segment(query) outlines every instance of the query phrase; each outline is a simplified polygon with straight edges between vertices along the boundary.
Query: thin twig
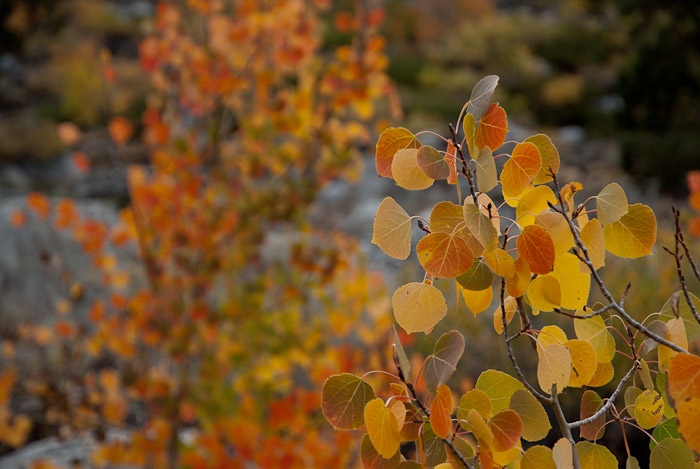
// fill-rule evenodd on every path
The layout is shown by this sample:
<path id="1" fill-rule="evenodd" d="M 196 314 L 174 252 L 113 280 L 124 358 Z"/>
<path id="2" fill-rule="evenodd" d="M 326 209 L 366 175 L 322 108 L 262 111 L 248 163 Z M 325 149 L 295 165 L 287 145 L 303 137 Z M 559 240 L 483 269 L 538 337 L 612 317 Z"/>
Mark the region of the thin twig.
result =
<path id="1" fill-rule="evenodd" d="M 678 225 L 677 231 L 679 237 L 679 241 L 684 250 L 687 259 L 691 267 L 696 278 L 700 281 L 700 274 L 691 254 L 690 253 L 688 248 L 685 242 L 683 232 Z M 676 223 L 678 224 L 678 218 L 676 218 Z"/>
<path id="2" fill-rule="evenodd" d="M 559 308 L 554 308 L 554 311 L 559 314 L 575 319 L 588 319 L 593 317 L 598 316 L 607 311 L 615 307 L 611 304 L 604 307 L 585 315 L 577 315 L 574 313 L 570 313 Z"/>
<path id="3" fill-rule="evenodd" d="M 664 249 L 675 258 L 677 269 L 677 273 L 685 299 L 696 321 L 700 324 L 700 316 L 690 296 L 686 282 L 682 270 L 680 247 L 680 237 L 679 233 L 681 233 L 680 220 L 679 222 L 680 211 L 674 207 L 672 208 L 676 226 L 675 239 L 675 251 L 673 252 L 665 248 Z"/>
<path id="4" fill-rule="evenodd" d="M 457 134 L 454 127 L 450 122 L 449 127 L 452 137 L 452 142 L 455 147 L 464 166 L 462 170 L 463 173 L 467 179 L 471 195 L 472 195 L 475 205 L 477 202 L 476 189 L 475 189 L 470 167 L 466 160 L 462 150 L 462 145 L 457 142 Z"/>
<path id="5" fill-rule="evenodd" d="M 594 421 L 599 417 L 606 413 L 613 404 L 615 400 L 627 382 L 631 378 L 638 367 L 638 362 L 635 361 L 633 366 L 618 384 L 615 390 L 611 395 L 603 406 L 591 416 L 568 424 L 570 428 L 576 428 Z"/>

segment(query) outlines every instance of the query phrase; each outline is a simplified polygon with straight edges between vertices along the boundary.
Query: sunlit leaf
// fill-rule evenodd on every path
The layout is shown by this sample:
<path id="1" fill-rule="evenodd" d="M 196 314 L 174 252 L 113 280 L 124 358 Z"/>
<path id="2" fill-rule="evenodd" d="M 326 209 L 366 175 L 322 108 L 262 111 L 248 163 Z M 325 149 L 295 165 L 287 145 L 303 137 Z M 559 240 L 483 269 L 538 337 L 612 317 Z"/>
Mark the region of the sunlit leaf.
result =
<path id="1" fill-rule="evenodd" d="M 479 152 L 475 160 L 476 163 L 477 189 L 482 192 L 487 192 L 493 189 L 497 185 L 498 181 L 497 170 L 491 149 L 487 145 L 479 150 Z"/>
<path id="2" fill-rule="evenodd" d="M 601 224 L 605 225 L 616 222 L 628 212 L 628 205 L 627 198 L 624 191 L 618 183 L 610 183 L 596 196 L 596 207 L 597 217 Z"/>
<path id="3" fill-rule="evenodd" d="M 581 469 L 618 469 L 618 464 L 617 460 L 615 457 L 606 447 L 586 441 L 581 441 L 576 444 L 576 448 L 578 453 Z"/>
<path id="4" fill-rule="evenodd" d="M 408 148 L 416 148 L 420 147 L 420 143 L 415 136 L 411 132 L 404 128 L 393 128 L 391 127 L 384 130 L 377 141 L 375 158 L 377 171 L 380 176 L 388 177 L 392 177 L 392 162 L 397 151 Z"/>
<path id="5" fill-rule="evenodd" d="M 587 248 L 590 259 L 595 269 L 597 270 L 605 265 L 605 241 L 603 229 L 598 219 L 593 219 L 584 225 L 579 235 L 585 247 Z M 587 266 L 583 264 L 580 267 L 585 274 L 590 272 Z"/>
<path id="6" fill-rule="evenodd" d="M 546 347 L 542 352 L 539 359 L 537 374 L 538 378 L 538 382 L 542 390 L 546 392 L 550 392 L 553 385 L 557 385 L 557 393 L 561 393 L 569 382 L 571 373 L 571 356 L 569 350 L 563 345 L 554 344 Z"/>
<path id="7" fill-rule="evenodd" d="M 496 451 L 506 451 L 514 446 L 519 442 L 523 427 L 522 422 L 518 413 L 511 409 L 507 409 L 501 411 L 490 418 L 488 425 L 494 438 L 493 442 L 493 446 Z"/>
<path id="8" fill-rule="evenodd" d="M 417 158 L 418 165 L 421 171 L 430 178 L 437 180 L 447 179 L 450 174 L 450 169 L 443 155 L 437 150 L 431 146 L 423 145 L 418 149 Z"/>
<path id="9" fill-rule="evenodd" d="M 352 430 L 364 426 L 364 406 L 375 397 L 374 391 L 370 385 L 359 377 L 349 373 L 343 373 L 330 376 L 325 382 L 322 389 L 322 411 L 327 420 L 334 428 L 342 430 Z"/>
<path id="10" fill-rule="evenodd" d="M 475 291 L 481 291 L 491 286 L 493 282 L 493 275 L 491 271 L 483 261 L 476 259 L 468 271 L 456 278 L 457 282 L 465 289 Z"/>
<path id="11" fill-rule="evenodd" d="M 519 414 L 523 425 L 522 432 L 522 438 L 531 442 L 538 441 L 544 438 L 548 435 L 551 428 L 551 424 L 548 416 L 544 408 L 531 392 L 525 389 L 520 389 L 513 394 L 510 401 L 510 408 Z"/>
<path id="12" fill-rule="evenodd" d="M 548 325 L 543 327 L 537 337 L 537 349 L 538 357 L 541 356 L 542 351 L 548 346 L 554 344 L 562 345 L 567 342 L 568 339 L 566 334 L 559 326 L 553 325 Z"/>
<path id="13" fill-rule="evenodd" d="M 537 225 L 529 225 L 524 227 L 520 235 L 518 236 L 516 244 L 519 256 L 524 258 L 527 262 L 531 271 L 537 274 L 544 275 L 551 272 L 555 261 L 555 255 L 554 244 L 550 236 L 545 229 Z"/>
<path id="14" fill-rule="evenodd" d="M 602 398 L 595 392 L 591 390 L 587 390 L 582 394 L 580 409 L 580 418 L 585 419 L 594 415 L 604 404 Z M 601 415 L 593 421 L 580 427 L 580 437 L 589 440 L 594 441 L 603 437 L 604 433 L 605 415 Z"/>
<path id="15" fill-rule="evenodd" d="M 463 119 L 463 129 L 465 134 L 465 138 L 470 155 L 472 159 L 476 158 L 477 152 L 474 145 L 474 137 L 476 130 L 476 121 L 473 115 L 469 114 L 466 114 Z"/>
<path id="16" fill-rule="evenodd" d="M 607 329 L 605 324 L 600 316 L 596 316 L 586 319 L 578 319 L 574 321 L 575 332 L 578 339 L 588 341 L 596 351 L 598 362 L 603 363 L 610 362 L 614 356 L 615 350 L 615 342 L 613 337 Z"/>
<path id="17" fill-rule="evenodd" d="M 360 451 L 360 458 L 363 468 L 368 469 L 398 469 L 400 464 L 401 456 L 400 452 L 397 451 L 391 458 L 385 459 L 379 454 L 373 445 L 368 434 L 366 434 L 362 439 Z"/>
<path id="18" fill-rule="evenodd" d="M 571 444 L 566 438 L 561 438 L 553 445 L 553 456 L 557 469 L 572 469 L 573 465 L 573 452 Z"/>
<path id="19" fill-rule="evenodd" d="M 409 255 L 411 251 L 411 218 L 399 204 L 392 197 L 386 197 L 380 205 L 375 216 L 373 230 L 372 243 L 381 248 L 383 252 L 392 257 L 399 259 L 406 259 Z"/>
<path id="20" fill-rule="evenodd" d="M 523 191 L 532 181 L 539 172 L 541 168 L 541 159 L 538 148 L 533 143 L 519 143 L 514 148 L 510 159 L 505 163 L 501 173 L 501 181 L 504 191 L 513 194 L 517 194 Z"/>
<path id="21" fill-rule="evenodd" d="M 483 254 L 484 260 L 494 273 L 502 277 L 507 278 L 513 277 L 515 274 L 515 264 L 513 259 L 506 251 L 501 248 L 496 248 L 491 250 L 486 250 Z"/>
<path id="22" fill-rule="evenodd" d="M 604 226 L 604 233 L 606 249 L 613 254 L 619 257 L 628 258 L 636 258 L 651 254 L 651 250 L 656 240 L 656 219 L 654 213 L 648 206 L 641 204 L 630 205 L 628 213 L 615 222 Z"/>
<path id="23" fill-rule="evenodd" d="M 496 103 L 492 103 L 485 115 L 480 119 L 474 135 L 474 145 L 477 150 L 487 147 L 495 150 L 501 147 L 505 140 L 508 130 L 506 111 Z"/>
<path id="24" fill-rule="evenodd" d="M 497 86 L 499 79 L 498 75 L 490 75 L 481 79 L 475 86 L 472 91 L 466 111 L 467 114 L 471 114 L 475 120 L 479 121 L 489 108 L 492 102 L 496 86 Z"/>
<path id="25" fill-rule="evenodd" d="M 571 353 L 572 363 L 572 371 L 570 380 L 568 384 L 569 387 L 581 387 L 587 385 L 593 377 L 597 368 L 597 354 L 590 342 L 582 340 L 569 340 L 564 343 Z"/>
<path id="26" fill-rule="evenodd" d="M 519 389 L 524 389 L 524 385 L 521 382 L 507 374 L 497 370 L 486 370 L 478 377 L 475 388 L 485 392 L 491 400 L 493 408 L 492 411 L 496 413 L 504 409 L 508 408 L 512 395 Z"/>
<path id="27" fill-rule="evenodd" d="M 559 282 L 554 275 L 550 274 L 549 275 L 539 276 L 534 279 L 531 283 L 528 290 L 528 298 L 532 306 L 541 311 L 552 311 L 556 307 L 560 307 L 562 302 L 561 289 Z"/>
<path id="28" fill-rule="evenodd" d="M 460 399 L 457 411 L 458 420 L 466 420 L 468 414 L 471 409 L 475 409 L 482 417 L 485 421 L 492 416 L 492 405 L 491 400 L 486 393 L 478 389 L 473 389 L 466 392 Z"/>
<path id="29" fill-rule="evenodd" d="M 397 323 L 408 333 L 423 332 L 430 330 L 444 317 L 447 312 L 447 305 L 443 294 L 436 287 L 420 282 L 412 282 L 397 289 L 392 298 L 392 305 Z"/>
<path id="30" fill-rule="evenodd" d="M 490 306 L 493 299 L 493 291 L 491 287 L 485 289 L 480 291 L 472 291 L 464 289 L 460 285 L 460 291 L 467 307 L 473 314 L 475 316 L 479 313 L 485 310 Z"/>
<path id="31" fill-rule="evenodd" d="M 464 351 L 465 343 L 463 335 L 455 329 L 440 336 L 435 345 L 433 353 L 427 360 L 425 367 L 424 374 L 428 388 L 432 393 L 440 386 L 447 382 L 456 369 L 456 366 Z"/>
<path id="32" fill-rule="evenodd" d="M 691 450 L 683 440 L 675 438 L 666 438 L 659 442 L 651 452 L 649 469 L 664 469 L 668 468 L 679 469 L 693 469 L 696 467 L 695 462 L 695 458 Z"/>
<path id="33" fill-rule="evenodd" d="M 400 442 L 398 422 L 395 415 L 386 407 L 384 402 L 381 398 L 377 398 L 368 402 L 364 409 L 364 418 L 369 437 L 374 447 L 383 458 L 388 459 L 394 456 L 398 451 Z"/>
<path id="34" fill-rule="evenodd" d="M 568 253 L 557 254 L 554 265 L 553 275 L 558 279 L 561 290 L 561 307 L 570 310 L 582 309 L 587 303 L 590 291 L 591 278 L 590 274 L 581 272 L 579 265 L 579 260 L 574 254 Z"/>
<path id="35" fill-rule="evenodd" d="M 430 407 L 430 423 L 436 435 L 442 438 L 447 438 L 452 431 L 452 423 L 450 415 L 453 407 L 451 390 L 446 385 L 440 385 L 437 390 Z"/>
<path id="36" fill-rule="evenodd" d="M 422 190 L 428 188 L 433 184 L 434 180 L 430 178 L 419 168 L 417 160 L 418 149 L 412 148 L 397 151 L 393 159 L 391 169 L 393 178 L 398 186 L 408 190 Z"/>
<path id="37" fill-rule="evenodd" d="M 506 289 L 508 294 L 513 297 L 519 297 L 524 295 L 527 291 L 531 282 L 531 273 L 528 265 L 525 259 L 519 257 L 514 260 L 515 272 L 515 276 L 506 279 Z"/>
<path id="38" fill-rule="evenodd" d="M 520 226 L 526 226 L 535 223 L 535 216 L 548 209 L 548 202 L 555 204 L 557 203 L 556 197 L 551 189 L 547 186 L 538 186 L 524 193 L 519 202 L 516 208 L 516 219 Z"/>
<path id="39" fill-rule="evenodd" d="M 553 454 L 551 449 L 544 446 L 539 445 L 530 447 L 523 455 L 520 465 L 520 469 L 558 469 L 553 458 Z"/>
<path id="40" fill-rule="evenodd" d="M 544 134 L 537 134 L 526 139 L 524 142 L 534 143 L 537 146 L 541 156 L 542 162 L 542 166 L 539 172 L 533 181 L 534 184 L 543 184 L 552 180 L 551 173 L 557 174 L 560 164 L 560 159 L 558 151 L 550 138 Z"/>

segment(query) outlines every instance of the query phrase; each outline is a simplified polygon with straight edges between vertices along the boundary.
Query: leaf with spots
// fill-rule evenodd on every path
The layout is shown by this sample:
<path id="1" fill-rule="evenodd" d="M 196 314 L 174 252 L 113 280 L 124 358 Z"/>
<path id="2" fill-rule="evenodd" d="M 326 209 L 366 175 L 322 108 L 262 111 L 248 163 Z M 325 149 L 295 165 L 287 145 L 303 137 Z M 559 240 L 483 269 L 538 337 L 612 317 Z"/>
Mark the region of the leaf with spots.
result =
<path id="1" fill-rule="evenodd" d="M 557 393 L 561 393 L 567 385 L 570 379 L 572 362 L 570 352 L 564 345 L 554 344 L 546 347 L 542 352 L 539 358 L 537 373 L 538 382 L 542 390 L 546 392 L 550 392 L 554 384 L 557 388 Z"/>

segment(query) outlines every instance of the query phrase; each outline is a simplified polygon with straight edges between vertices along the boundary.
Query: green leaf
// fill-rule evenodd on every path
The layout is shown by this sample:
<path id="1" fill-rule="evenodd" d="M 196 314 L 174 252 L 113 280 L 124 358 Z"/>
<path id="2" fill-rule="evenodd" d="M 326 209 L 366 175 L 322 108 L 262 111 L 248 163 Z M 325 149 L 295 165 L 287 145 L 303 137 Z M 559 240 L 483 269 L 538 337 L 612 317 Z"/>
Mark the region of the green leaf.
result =
<path id="1" fill-rule="evenodd" d="M 456 278 L 457 282 L 464 288 L 471 291 L 481 291 L 491 286 L 493 282 L 493 274 L 486 264 L 481 259 L 476 259 L 468 271 Z"/>
<path id="2" fill-rule="evenodd" d="M 520 465 L 520 469 L 558 469 L 553 458 L 553 453 L 551 449 L 544 446 L 539 445 L 530 447 L 523 455 Z"/>
<path id="3" fill-rule="evenodd" d="M 456 366 L 464 351 L 465 345 L 464 337 L 457 330 L 452 330 L 442 335 L 435 344 L 434 352 L 427 360 L 424 372 L 427 387 L 429 391 L 435 392 L 438 387 L 446 383 L 456 369 Z"/>
<path id="4" fill-rule="evenodd" d="M 514 393 L 520 389 L 524 389 L 524 385 L 518 380 L 503 372 L 496 370 L 486 370 L 478 377 L 475 388 L 485 392 L 491 400 L 493 408 L 493 413 L 497 413 L 505 409 L 510 405 L 510 401 Z"/>
<path id="5" fill-rule="evenodd" d="M 650 469 L 666 469 L 670 468 L 677 469 L 694 469 L 695 466 L 693 453 L 683 440 L 674 438 L 668 438 L 659 442 L 652 451 L 650 457 Z"/>
<path id="6" fill-rule="evenodd" d="M 361 442 L 360 457 L 363 468 L 368 469 L 398 469 L 401 461 L 401 453 L 397 451 L 391 458 L 385 459 L 377 452 L 372 443 L 368 434 L 365 434 Z"/>
<path id="7" fill-rule="evenodd" d="M 678 429 L 678 422 L 676 418 L 672 419 L 668 419 L 659 424 L 654 430 L 652 435 L 654 439 L 650 439 L 649 445 L 649 449 L 652 450 L 656 447 L 658 443 L 665 439 L 669 438 L 673 438 L 680 439 L 681 437 L 680 433 Z"/>
<path id="8" fill-rule="evenodd" d="M 581 469 L 618 469 L 618 462 L 614 455 L 606 447 L 586 441 L 582 441 L 576 444 L 576 448 L 578 453 Z"/>
<path id="9" fill-rule="evenodd" d="M 330 424 L 335 428 L 341 430 L 351 430 L 359 428 L 364 424 L 364 409 L 366 404 L 376 397 L 373 388 L 361 378 L 349 373 L 344 373 L 330 376 L 325 382 L 322 389 L 322 412 Z"/>
<path id="10" fill-rule="evenodd" d="M 446 461 L 446 445 L 435 433 L 429 423 L 425 423 L 421 433 L 421 437 L 426 460 L 425 463 L 428 466 L 435 466 Z"/>
<path id="11" fill-rule="evenodd" d="M 400 342 L 395 326 L 393 326 L 394 338 L 395 339 L 394 344 L 400 368 L 405 379 L 408 380 L 410 377 L 410 373 L 411 369 L 410 362 Z"/>
<path id="12" fill-rule="evenodd" d="M 522 438 L 531 442 L 538 441 L 544 438 L 548 435 L 551 428 L 551 424 L 548 416 L 543 406 L 528 389 L 520 389 L 515 392 L 511 398 L 510 403 L 510 408 L 519 414 L 523 424 Z"/>

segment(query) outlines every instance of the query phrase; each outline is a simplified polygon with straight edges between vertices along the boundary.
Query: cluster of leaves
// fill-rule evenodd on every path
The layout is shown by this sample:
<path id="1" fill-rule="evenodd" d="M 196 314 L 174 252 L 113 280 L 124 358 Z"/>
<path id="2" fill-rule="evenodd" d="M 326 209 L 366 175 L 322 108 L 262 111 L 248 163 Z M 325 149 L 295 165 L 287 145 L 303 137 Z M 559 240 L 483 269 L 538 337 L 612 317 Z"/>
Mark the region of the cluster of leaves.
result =
<path id="1" fill-rule="evenodd" d="M 22 226 L 32 217 L 50 222 L 72 234 L 97 270 L 110 297 L 99 297 L 90 305 L 87 324 L 71 312 L 93 296 L 71 281 L 55 325 L 24 326 L 15 341 L 5 343 L 6 348 L 32 347 L 42 359 L 25 363 L 26 354 L 8 352 L 5 358 L 16 361 L 14 368 L 6 368 L 0 379 L 0 440 L 16 447 L 24 442 L 33 422 L 54 426 L 61 435 L 92 429 L 102 438 L 90 465 L 131 465 L 153 467 L 344 467 L 353 459 L 355 440 L 327 429 L 321 415 L 317 389 L 328 374 L 336 370 L 353 371 L 366 364 L 382 367 L 378 349 L 367 346 L 389 329 L 388 305 L 380 278 L 364 268 L 355 242 L 340 234 L 321 232 L 303 219 L 319 187 L 337 177 L 354 175 L 363 144 L 368 144 L 376 109 L 394 91 L 385 75 L 384 41 L 377 32 L 382 10 L 343 12 L 352 41 L 332 49 L 323 42 L 331 23 L 329 1 L 291 0 L 268 2 L 198 0 L 159 3 L 152 33 L 141 45 L 141 64 L 156 86 L 143 117 L 143 136 L 152 149 L 149 165 L 126 168 L 131 200 L 115 226 L 83 216 L 71 200 L 54 201 L 38 193 L 29 195 L 26 208 L 12 215 L 13 225 Z M 116 162 L 136 131 L 129 122 L 119 116 L 110 121 L 111 150 Z M 31 413 L 12 416 L 14 402 L 24 394 L 38 398 L 42 406 Z M 288 233 L 288 244 L 276 258 L 265 238 L 277 232 Z M 138 249 L 142 268 L 134 269 L 119 249 Z M 78 142 L 80 133 L 71 125 L 63 126 L 64 142 Z M 76 164 L 87 171 L 86 155 L 77 155 Z M 114 428 L 125 430 L 127 438 L 111 438 Z"/>
<path id="2" fill-rule="evenodd" d="M 576 205 L 575 196 L 582 186 L 574 182 L 560 187 L 556 175 L 560 164 L 557 150 L 548 136 L 539 133 L 520 142 L 505 142 L 508 129 L 505 110 L 492 101 L 499 77 L 490 75 L 478 82 L 457 121 L 464 134 L 460 136 L 451 124 L 449 137 L 440 137 L 444 150 L 421 144 L 419 135 L 402 128 L 387 128 L 378 139 L 376 154 L 377 172 L 408 190 L 424 190 L 440 179 L 456 185 L 458 204 L 442 201 L 433 208 L 429 221 L 409 214 L 389 196 L 377 210 L 372 241 L 390 256 L 405 260 L 411 252 L 412 219 L 425 234 L 416 246 L 418 260 L 425 271 L 425 279 L 398 287 L 391 300 L 396 321 L 407 333 L 428 332 L 448 313 L 444 294 L 434 284 L 437 279 L 455 279 L 456 289 L 474 315 L 490 309 L 496 286 L 495 331 L 504 337 L 505 350 L 518 379 L 498 370 L 486 370 L 480 375 L 474 388 L 455 400 L 447 383 L 464 351 L 466 342 L 458 331 L 451 331 L 438 338 L 435 349 L 415 376 L 397 335 L 394 344 L 394 360 L 399 374 L 383 373 L 392 377 L 391 396 L 385 400 L 363 378 L 346 373 L 329 377 L 322 390 L 323 414 L 336 429 L 367 428 L 360 456 L 365 467 L 463 467 L 618 467 L 617 459 L 606 447 L 596 443 L 611 422 L 651 431 L 651 467 L 692 467 L 700 448 L 698 419 L 700 357 L 688 353 L 688 344 L 700 337 L 699 299 L 689 293 L 680 269 L 684 244 L 678 224 L 675 251 L 668 250 L 677 261 L 683 299 L 677 291 L 659 312 L 638 323 L 624 307 L 629 285 L 618 301 L 607 289 L 598 271 L 605 265 L 606 252 L 628 259 L 651 254 L 656 238 L 656 218 L 649 206 L 629 203 L 621 186 L 611 182 L 598 194 Z M 536 387 L 521 369 L 511 346 L 518 337 L 530 341 L 537 355 Z M 567 421 L 559 395 L 567 388 L 584 388 L 579 421 Z M 629 358 L 630 368 L 607 399 L 593 390 L 614 380 L 613 359 L 616 354 Z M 551 425 L 544 406 L 551 406 L 563 438 L 551 448 L 541 445 L 527 447 L 523 442 L 537 442 L 548 436 Z M 548 312 L 572 318 L 575 339 L 555 325 L 534 326 Z M 401 442 L 416 441 L 418 461 L 405 461 L 399 450 Z M 596 283 L 607 303 L 588 306 L 591 283 Z M 415 384 L 422 373 L 429 394 L 418 394 Z M 470 194 L 461 201 L 460 177 L 467 181 Z M 516 312 L 520 320 L 515 333 L 508 331 Z M 639 467 L 628 447 L 628 467 Z M 509 153 L 493 154 L 504 145 L 514 145 Z M 504 198 L 499 207 L 487 193 Z M 499 173 L 495 160 L 500 158 L 506 159 Z M 619 409 L 616 399 L 623 394 L 625 405 Z M 572 430 L 578 428 L 581 441 L 576 442 Z M 615 335 L 625 344 L 619 351 Z"/>

